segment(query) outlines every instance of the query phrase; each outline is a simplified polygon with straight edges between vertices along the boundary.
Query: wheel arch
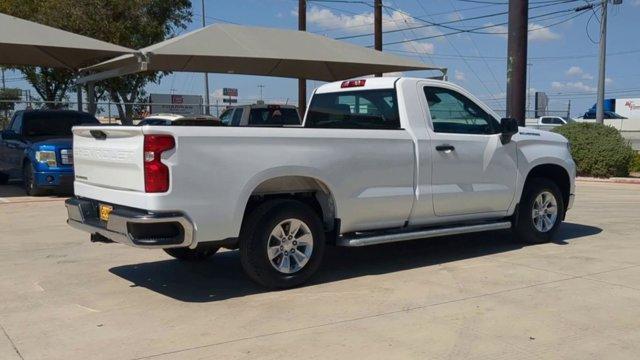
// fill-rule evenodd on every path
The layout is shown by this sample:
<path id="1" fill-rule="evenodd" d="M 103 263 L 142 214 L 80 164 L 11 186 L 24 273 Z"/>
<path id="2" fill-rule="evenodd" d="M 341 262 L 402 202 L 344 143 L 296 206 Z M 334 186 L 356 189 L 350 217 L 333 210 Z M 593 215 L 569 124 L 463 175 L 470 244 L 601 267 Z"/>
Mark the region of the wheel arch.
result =
<path id="1" fill-rule="evenodd" d="M 319 215 L 327 231 L 332 231 L 335 227 L 338 211 L 333 191 L 328 183 L 311 171 L 292 170 L 278 172 L 273 169 L 267 173 L 255 177 L 245 187 L 243 199 L 239 213 L 244 221 L 248 213 L 265 201 L 273 199 L 294 199 L 302 202 L 313 208 Z"/>
<path id="2" fill-rule="evenodd" d="M 571 192 L 571 178 L 568 171 L 563 166 L 551 163 L 546 163 L 537 165 L 531 168 L 527 174 L 524 184 L 523 189 L 527 187 L 532 178 L 543 178 L 548 179 L 557 185 L 561 192 L 565 209 L 568 203 Z"/>

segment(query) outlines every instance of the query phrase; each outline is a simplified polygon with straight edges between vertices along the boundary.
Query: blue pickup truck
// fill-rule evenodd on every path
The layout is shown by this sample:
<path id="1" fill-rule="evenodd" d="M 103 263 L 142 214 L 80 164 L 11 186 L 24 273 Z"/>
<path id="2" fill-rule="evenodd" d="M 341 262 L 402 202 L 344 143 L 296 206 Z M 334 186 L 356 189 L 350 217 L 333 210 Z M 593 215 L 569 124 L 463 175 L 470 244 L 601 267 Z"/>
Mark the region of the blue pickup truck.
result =
<path id="1" fill-rule="evenodd" d="M 73 169 L 72 135 L 71 127 L 82 124 L 99 125 L 99 121 L 91 114 L 76 111 L 60 110 L 28 110 L 26 111 L 17 111 L 12 118 L 8 128 L 0 133 L 0 183 L 7 183 L 11 178 L 23 179 L 27 194 L 33 196 L 42 195 L 51 191 L 66 192 L 72 192 L 74 176 Z"/>

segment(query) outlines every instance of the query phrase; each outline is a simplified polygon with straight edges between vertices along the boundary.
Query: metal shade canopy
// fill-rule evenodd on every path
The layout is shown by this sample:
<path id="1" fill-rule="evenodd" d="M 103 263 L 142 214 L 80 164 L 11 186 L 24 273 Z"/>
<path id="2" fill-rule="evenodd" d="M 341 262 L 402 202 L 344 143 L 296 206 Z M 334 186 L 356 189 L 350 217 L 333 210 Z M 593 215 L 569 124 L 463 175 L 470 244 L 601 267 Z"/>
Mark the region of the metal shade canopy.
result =
<path id="1" fill-rule="evenodd" d="M 91 64 L 103 59 L 127 53 L 133 53 L 134 50 L 44 25 L 0 13 L 0 64 L 14 66 L 27 65 L 70 69 L 74 70 Z"/>
<path id="2" fill-rule="evenodd" d="M 224 73 L 299 78 L 327 81 L 332 81 L 370 74 L 397 71 L 420 70 L 446 70 L 401 57 L 306 32 L 280 29 L 242 26 L 226 24 L 215 24 L 165 41 L 142 49 L 135 54 L 124 55 L 82 70 L 99 73 L 80 78 L 81 82 L 96 81 L 118 76 L 144 71 L 175 71 Z"/>

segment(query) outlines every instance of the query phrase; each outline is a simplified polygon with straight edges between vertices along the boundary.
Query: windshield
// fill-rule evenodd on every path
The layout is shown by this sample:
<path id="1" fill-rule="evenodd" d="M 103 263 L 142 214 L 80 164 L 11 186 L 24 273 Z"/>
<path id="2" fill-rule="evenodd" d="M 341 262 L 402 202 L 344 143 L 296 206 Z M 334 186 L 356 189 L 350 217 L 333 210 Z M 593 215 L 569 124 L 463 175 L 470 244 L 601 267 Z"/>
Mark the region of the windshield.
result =
<path id="1" fill-rule="evenodd" d="M 266 126 L 289 125 L 300 125 L 300 120 L 296 109 L 290 108 L 281 108 L 275 105 L 274 107 L 251 109 L 248 126 Z"/>
<path id="2" fill-rule="evenodd" d="M 157 118 L 146 118 L 138 123 L 139 126 L 147 125 L 162 126 L 167 125 L 171 125 L 171 121 L 169 120 Z"/>
<path id="3" fill-rule="evenodd" d="M 72 127 L 79 125 L 100 125 L 99 121 L 94 117 L 88 114 L 81 113 L 48 111 L 46 112 L 25 112 L 23 122 L 22 135 L 26 137 L 72 137 Z"/>
<path id="4" fill-rule="evenodd" d="M 227 109 L 221 114 L 220 119 L 223 125 L 230 125 L 230 124 L 232 117 L 233 109 Z"/>

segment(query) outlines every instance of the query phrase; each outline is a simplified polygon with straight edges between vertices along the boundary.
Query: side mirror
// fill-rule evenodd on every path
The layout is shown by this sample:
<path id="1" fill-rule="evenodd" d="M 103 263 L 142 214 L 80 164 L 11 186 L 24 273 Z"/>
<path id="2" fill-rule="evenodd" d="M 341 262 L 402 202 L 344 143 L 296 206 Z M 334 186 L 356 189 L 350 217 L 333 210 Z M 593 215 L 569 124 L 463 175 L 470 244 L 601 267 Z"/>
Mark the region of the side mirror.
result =
<path id="1" fill-rule="evenodd" d="M 508 143 L 511 139 L 512 136 L 518 133 L 518 121 L 513 118 L 502 118 L 500 123 L 501 127 L 502 140 L 503 144 Z"/>

